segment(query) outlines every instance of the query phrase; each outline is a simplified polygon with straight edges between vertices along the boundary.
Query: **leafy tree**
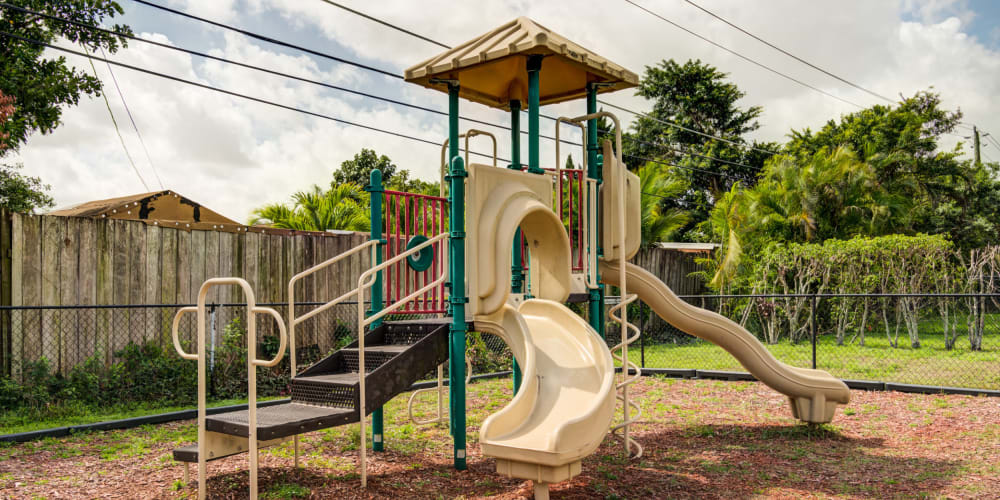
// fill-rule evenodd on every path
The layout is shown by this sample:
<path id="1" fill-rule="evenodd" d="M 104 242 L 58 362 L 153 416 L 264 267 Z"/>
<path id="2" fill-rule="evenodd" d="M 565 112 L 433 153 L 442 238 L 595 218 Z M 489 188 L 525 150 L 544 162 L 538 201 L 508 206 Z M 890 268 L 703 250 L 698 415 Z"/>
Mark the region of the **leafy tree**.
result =
<path id="1" fill-rule="evenodd" d="M 875 182 L 888 193 L 913 202 L 909 225 L 900 229 L 935 234 L 948 234 L 958 247 L 969 248 L 1000 241 L 1000 228 L 995 200 L 1000 199 L 1000 185 L 996 182 L 992 165 L 977 166 L 970 160 L 961 158 L 960 149 L 940 152 L 938 145 L 942 135 L 952 133 L 962 117 L 961 111 L 943 110 L 939 94 L 923 91 L 892 106 L 877 105 L 842 117 L 837 121 L 831 120 L 818 131 L 793 131 L 784 152 L 797 157 L 813 154 L 820 150 L 848 146 L 859 154 L 860 160 L 871 165 L 875 175 Z"/>
<path id="2" fill-rule="evenodd" d="M 77 104 L 81 95 L 99 96 L 102 89 L 101 81 L 96 77 L 68 66 L 65 57 L 44 58 L 44 47 L 10 37 L 3 37 L 0 50 L 0 91 L 16 99 L 17 107 L 10 121 L 0 124 L 0 133 L 4 134 L 1 150 L 9 151 L 19 148 L 35 130 L 47 134 L 59 125 L 63 107 Z M 0 9 L 0 21 L 6 31 L 24 38 L 50 43 L 63 39 L 82 45 L 92 52 L 101 49 L 113 53 L 127 44 L 124 36 L 109 34 L 9 9 Z M 121 6 L 113 0 L 9 0 L 12 4 L 85 24 L 100 25 L 107 19 L 123 13 Z M 133 33 L 126 25 L 114 25 L 110 29 L 123 35 Z"/>
<path id="3" fill-rule="evenodd" d="M 652 108 L 647 117 L 638 117 L 623 145 L 625 155 L 661 160 L 693 168 L 677 172 L 687 177 L 690 188 L 675 199 L 664 203 L 664 210 L 673 207 L 689 210 L 691 217 L 681 236 L 685 239 L 707 239 L 696 226 L 706 219 L 716 197 L 728 190 L 737 182 L 745 186 L 753 186 L 757 180 L 757 171 L 769 155 L 741 146 L 749 144 L 744 135 L 759 128 L 758 120 L 763 108 L 755 106 L 744 109 L 736 104 L 745 95 L 736 84 L 727 81 L 727 74 L 698 60 L 680 64 L 673 60 L 664 60 L 658 66 L 647 67 L 636 94 L 652 101 Z M 765 150 L 777 150 L 777 145 L 752 143 L 755 147 Z M 671 122 L 702 134 L 668 125 L 662 122 Z M 710 138 L 704 135 L 721 137 L 737 145 Z M 672 168 L 660 165 L 660 169 Z"/>
<path id="4" fill-rule="evenodd" d="M 30 213 L 39 208 L 51 208 L 54 204 L 54 199 L 46 193 L 52 187 L 42 183 L 41 178 L 26 176 L 18 172 L 24 166 L 19 165 L 0 165 L 0 206 L 13 212 Z"/>
<path id="5" fill-rule="evenodd" d="M 253 211 L 250 220 L 250 225 L 268 225 L 278 228 L 311 231 L 342 230 L 367 231 L 371 228 L 368 210 L 367 196 L 360 186 L 352 183 L 336 185 L 325 192 L 318 185 L 307 191 L 299 191 L 292 195 L 293 204 L 291 206 L 279 203 L 268 204 Z"/>
<path id="6" fill-rule="evenodd" d="M 757 185 L 743 191 L 738 184 L 721 196 L 702 228 L 722 245 L 708 266 L 712 270 L 710 286 L 720 289 L 736 274 L 742 253 L 754 256 L 772 243 L 804 243 L 864 236 L 888 234 L 909 227 L 910 205 L 906 199 L 888 192 L 877 181 L 877 176 L 872 166 L 859 160 L 848 147 L 828 151 L 824 148 L 812 154 L 796 158 L 786 155 L 778 155 L 769 160 Z"/>
<path id="7" fill-rule="evenodd" d="M 412 193 L 435 196 L 440 196 L 440 181 L 430 182 L 419 179 L 411 179 L 409 170 L 405 169 L 401 169 L 394 174 L 390 182 L 384 184 L 386 188 L 391 190 Z"/>
<path id="8" fill-rule="evenodd" d="M 371 171 L 377 168 L 382 171 L 382 178 L 385 185 L 392 185 L 398 167 L 385 155 L 378 155 L 374 150 L 363 148 L 353 159 L 342 162 L 340 167 L 333 174 L 333 181 L 330 186 L 335 188 L 339 184 L 351 183 L 361 186 L 369 185 Z"/>
<path id="9" fill-rule="evenodd" d="M 687 189 L 687 182 L 682 179 L 669 175 L 653 163 L 648 163 L 639 169 L 641 199 L 641 239 L 643 247 L 649 247 L 658 242 L 670 240 L 677 232 L 687 224 L 688 216 L 684 211 L 676 207 L 664 209 L 661 202 L 683 194 Z"/>
<path id="10" fill-rule="evenodd" d="M 7 140 L 11 134 L 3 132 L 3 126 L 8 122 L 15 112 L 14 102 L 14 98 L 6 95 L 0 90 L 0 154 L 2 154 L 5 149 L 8 149 Z"/>

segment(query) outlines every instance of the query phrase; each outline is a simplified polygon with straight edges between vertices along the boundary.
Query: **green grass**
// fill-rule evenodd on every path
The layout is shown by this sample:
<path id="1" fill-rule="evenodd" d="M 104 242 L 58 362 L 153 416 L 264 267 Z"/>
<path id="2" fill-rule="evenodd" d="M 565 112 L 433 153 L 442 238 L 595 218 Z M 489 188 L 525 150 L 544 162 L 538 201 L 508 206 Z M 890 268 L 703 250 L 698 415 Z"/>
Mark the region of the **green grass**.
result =
<path id="1" fill-rule="evenodd" d="M 83 405 L 56 405 L 43 410 L 21 409 L 0 413 L 0 434 L 8 434 L 25 432 L 130 418 L 197 408 L 190 406 L 163 406 L 152 403 L 123 405 L 97 409 Z M 248 399 L 229 399 L 209 403 L 209 407 L 245 404 Z M 259 401 L 279 398 L 258 398 Z"/>
<path id="2" fill-rule="evenodd" d="M 960 338 L 952 350 L 945 350 L 942 334 L 921 333 L 921 348 L 911 348 L 905 334 L 901 334 L 899 347 L 893 348 L 882 332 L 877 330 L 866 338 L 866 345 L 836 345 L 833 336 L 820 336 L 817 346 L 817 367 L 827 371 L 840 378 L 874 380 L 891 382 L 990 389 L 1000 389 L 1000 351 L 986 339 L 984 351 L 970 351 L 966 338 Z M 686 344 L 658 344 L 645 346 L 645 368 L 691 368 L 709 370 L 745 371 L 736 359 L 719 347 L 703 341 Z M 799 367 L 811 367 L 812 346 L 807 340 L 798 344 L 782 341 L 777 344 L 767 346 L 768 350 L 784 363 Z M 632 344 L 629 357 L 638 364 L 640 355 L 638 344 Z"/>

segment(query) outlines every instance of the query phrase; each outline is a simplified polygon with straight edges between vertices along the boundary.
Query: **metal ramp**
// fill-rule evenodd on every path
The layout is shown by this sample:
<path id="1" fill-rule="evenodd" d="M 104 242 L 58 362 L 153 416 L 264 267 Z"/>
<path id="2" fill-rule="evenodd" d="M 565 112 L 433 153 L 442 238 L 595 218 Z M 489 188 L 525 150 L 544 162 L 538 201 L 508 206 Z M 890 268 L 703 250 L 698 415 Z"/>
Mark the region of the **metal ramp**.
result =
<path id="1" fill-rule="evenodd" d="M 258 408 L 256 412 L 256 436 L 261 447 L 278 444 L 295 435 L 359 421 L 359 380 L 358 345 L 356 341 L 307 368 L 291 380 L 291 399 L 289 403 Z M 367 413 L 379 408 L 395 396 L 408 390 L 412 384 L 447 360 L 448 318 L 429 320 L 386 322 L 365 334 L 365 394 Z M 250 435 L 249 409 L 206 416 L 205 427 L 209 435 L 206 460 L 210 461 L 248 451 L 247 439 Z M 195 463 L 199 460 L 197 444 L 174 449 L 173 458 L 179 462 Z"/>

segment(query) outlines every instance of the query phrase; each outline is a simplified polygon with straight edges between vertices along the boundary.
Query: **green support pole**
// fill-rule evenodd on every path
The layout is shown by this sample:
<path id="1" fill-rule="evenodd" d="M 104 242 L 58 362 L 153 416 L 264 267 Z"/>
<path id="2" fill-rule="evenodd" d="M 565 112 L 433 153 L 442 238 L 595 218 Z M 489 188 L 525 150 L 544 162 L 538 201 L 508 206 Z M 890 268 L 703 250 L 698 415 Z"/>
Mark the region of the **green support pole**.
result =
<path id="1" fill-rule="evenodd" d="M 512 100 L 509 102 L 511 113 L 511 164 L 508 168 L 520 171 L 520 100 Z M 511 271 L 512 275 L 511 292 L 521 294 L 523 290 L 524 271 L 521 265 L 523 244 L 522 243 L 520 229 L 518 229 L 515 234 L 513 241 Z M 514 359 L 512 365 L 513 391 L 516 395 L 521 384 L 522 374 L 516 359 Z"/>
<path id="2" fill-rule="evenodd" d="M 371 240 L 379 242 L 375 251 L 375 261 L 372 265 L 379 265 L 383 260 L 383 234 L 382 206 L 384 189 L 382 182 L 382 172 L 378 169 L 373 169 L 370 175 L 370 184 L 366 189 L 370 194 L 370 206 Z M 372 412 L 372 450 L 378 452 L 384 450 L 384 435 L 383 431 L 384 421 L 383 407 L 379 407 Z M 376 275 L 376 279 L 371 291 L 371 306 L 368 312 L 369 316 L 381 311 L 383 307 L 383 297 L 382 274 L 380 270 Z M 381 318 L 372 323 L 372 327 L 378 327 L 382 322 Z"/>
<path id="3" fill-rule="evenodd" d="M 602 162 L 599 158 L 600 145 L 598 143 L 598 133 L 596 119 L 587 120 L 587 131 L 588 177 L 602 183 Z M 589 291 L 589 320 L 592 327 L 598 332 L 601 337 L 605 339 L 605 308 L 603 307 L 605 291 L 604 285 L 600 283 L 599 271 L 595 270 L 597 274 L 598 288 Z M 597 113 L 597 86 L 592 83 L 587 85 L 587 114 Z M 604 255 L 600 246 L 601 236 L 598 219 L 591 221 L 592 225 L 591 230 L 597 231 L 598 257 Z"/>
<path id="4" fill-rule="evenodd" d="M 539 82 L 540 73 L 543 57 L 540 55 L 534 55 L 529 57 L 527 63 L 528 85 L 528 114 L 529 160 L 528 173 L 543 174 L 544 170 L 540 168 L 539 149 L 539 101 L 540 97 Z"/>
<path id="5" fill-rule="evenodd" d="M 449 353 L 449 364 L 450 420 L 454 446 L 454 467 L 458 470 L 466 470 L 466 409 L 465 364 L 464 360 L 467 328 L 465 314 L 465 304 L 469 301 L 465 296 L 465 219 L 464 180 L 467 175 L 459 150 L 458 138 L 459 130 L 459 86 L 457 81 L 449 81 L 449 159 L 450 171 L 447 179 L 450 183 L 450 239 L 449 244 L 450 260 L 450 293 L 449 300 L 452 323 L 450 330 Z"/>

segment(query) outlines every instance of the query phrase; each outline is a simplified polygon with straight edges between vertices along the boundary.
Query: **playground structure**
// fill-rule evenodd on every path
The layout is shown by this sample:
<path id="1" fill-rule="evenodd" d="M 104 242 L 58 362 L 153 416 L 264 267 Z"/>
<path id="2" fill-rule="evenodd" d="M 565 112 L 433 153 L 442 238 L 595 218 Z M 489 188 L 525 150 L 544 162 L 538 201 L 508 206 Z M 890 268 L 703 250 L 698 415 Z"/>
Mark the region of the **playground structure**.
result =
<path id="1" fill-rule="evenodd" d="M 175 346 L 184 358 L 198 361 L 198 443 L 174 451 L 175 460 L 198 464 L 199 499 L 206 497 L 207 461 L 245 452 L 250 454 L 250 498 L 257 496 L 257 451 L 292 439 L 298 467 L 300 433 L 357 422 L 360 426 L 359 469 L 362 488 L 367 484 L 367 415 L 371 415 L 372 451 L 384 450 L 382 405 L 437 367 L 439 401 L 435 422 L 449 421 L 455 469 L 466 469 L 466 335 L 469 330 L 495 334 L 505 341 L 514 355 L 514 396 L 507 406 L 486 419 L 479 431 L 482 455 L 496 458 L 497 473 L 534 481 L 536 499 L 548 497 L 548 486 L 580 474 L 582 461 L 600 445 L 609 429 L 623 441 L 627 456 L 641 457 L 642 447 L 629 433 L 641 411 L 627 391 L 640 372 L 629 359 L 628 347 L 641 333 L 628 321 L 628 305 L 641 298 L 659 315 L 682 330 L 723 346 L 763 383 L 789 396 L 793 416 L 806 422 L 828 422 L 849 397 L 846 385 L 823 372 L 789 367 L 775 360 L 753 336 L 726 318 L 679 301 L 663 283 L 628 262 L 640 247 L 639 180 L 621 161 L 621 125 L 612 114 L 596 111 L 596 94 L 637 86 L 638 76 L 523 17 L 406 70 L 407 81 L 449 94 L 449 137 L 442 147 L 442 191 L 439 197 L 384 190 L 378 170 L 371 173 L 371 240 L 294 276 L 288 284 L 288 329 L 276 311 L 256 306 L 250 285 L 237 278 L 212 278 L 203 284 L 197 306 L 180 310 L 172 328 Z M 206 416 L 205 296 L 213 286 L 240 284 L 247 298 L 249 409 Z M 358 340 L 299 372 L 294 338 L 296 326 L 351 298 L 358 302 Z M 371 266 L 360 276 L 357 287 L 297 317 L 295 306 L 296 284 L 322 268 L 369 253 Z M 459 133 L 459 98 L 511 111 L 511 166 L 497 167 L 495 136 L 477 129 Z M 539 107 L 586 97 L 586 115 L 557 119 L 556 163 L 552 170 L 543 169 L 539 156 Z M 289 403 L 256 408 L 255 367 L 276 365 L 283 358 L 287 346 L 290 354 L 292 396 Z M 558 129 L 562 123 L 583 129 L 584 161 L 580 170 L 559 169 Z M 255 359 L 256 315 L 270 314 L 279 323 L 280 349 L 274 360 Z M 621 301 L 607 312 L 621 327 L 622 341 L 610 350 L 604 338 L 604 285 L 619 287 Z M 182 314 L 198 313 L 197 352 L 185 353 L 177 335 Z M 478 135 L 493 137 L 493 164 L 469 163 L 469 139 Z M 526 103 L 528 118 L 528 162 L 524 171 L 520 159 L 520 112 Z M 598 143 L 597 118 L 614 121 L 616 140 Z M 587 321 L 563 304 L 571 298 L 588 302 Z M 448 412 L 443 408 L 443 365 L 447 361 Z M 437 317 L 387 322 L 389 314 Z M 616 404 L 622 404 L 623 420 L 613 426 Z M 460 137 L 465 139 L 465 157 L 461 156 Z"/>

